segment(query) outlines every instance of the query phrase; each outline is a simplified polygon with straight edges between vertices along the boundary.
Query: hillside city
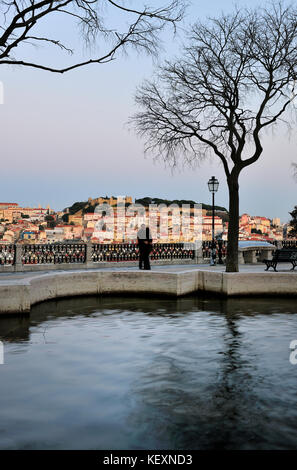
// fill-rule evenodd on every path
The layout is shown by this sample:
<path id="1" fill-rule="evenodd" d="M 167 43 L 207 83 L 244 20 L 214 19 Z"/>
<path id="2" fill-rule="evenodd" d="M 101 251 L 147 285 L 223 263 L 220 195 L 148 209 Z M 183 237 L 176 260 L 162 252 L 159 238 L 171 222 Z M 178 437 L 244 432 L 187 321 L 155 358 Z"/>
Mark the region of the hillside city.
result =
<path id="1" fill-rule="evenodd" d="M 164 210 L 168 212 L 168 206 L 173 203 L 181 207 L 183 203 L 189 206 L 189 218 L 193 219 L 195 201 L 169 201 L 161 199 L 146 198 L 133 200 L 131 196 L 122 197 L 124 209 L 122 223 L 133 228 L 132 235 L 128 238 L 117 232 L 117 227 L 115 223 L 115 231 L 110 234 L 104 228 L 104 223 L 98 230 L 98 223 L 101 219 L 108 223 L 108 214 L 100 214 L 95 211 L 96 205 L 107 204 L 112 208 L 114 220 L 118 221 L 122 219 L 117 212 L 119 209 L 118 198 L 105 196 L 94 199 L 90 198 L 85 202 L 77 202 L 61 211 L 55 211 L 49 205 L 44 208 L 39 205 L 35 207 L 21 207 L 18 203 L 0 202 L 0 242 L 4 244 L 20 243 L 25 244 L 38 244 L 64 242 L 85 242 L 118 243 L 126 241 L 135 242 L 135 232 L 146 219 L 149 204 L 156 204 L 155 220 L 156 226 L 160 228 L 160 218 Z M 290 229 L 289 224 L 281 223 L 280 218 L 269 219 L 268 217 L 251 215 L 245 213 L 240 216 L 239 225 L 240 229 L 239 236 L 240 240 L 260 240 L 273 241 L 286 239 Z M 188 238 L 186 239 L 181 231 L 177 233 L 174 229 L 174 217 L 170 217 L 169 212 L 168 223 L 168 229 L 166 233 L 152 231 L 153 241 L 157 242 L 161 234 L 162 242 L 172 242 L 195 241 Z M 228 213 L 226 208 L 215 206 L 215 235 L 227 241 L 228 225 Z M 212 207 L 202 204 L 201 215 L 201 232 L 203 241 L 210 241 L 212 237 Z M 146 207 L 143 216 L 134 214 L 132 209 L 134 204 L 141 204 Z"/>

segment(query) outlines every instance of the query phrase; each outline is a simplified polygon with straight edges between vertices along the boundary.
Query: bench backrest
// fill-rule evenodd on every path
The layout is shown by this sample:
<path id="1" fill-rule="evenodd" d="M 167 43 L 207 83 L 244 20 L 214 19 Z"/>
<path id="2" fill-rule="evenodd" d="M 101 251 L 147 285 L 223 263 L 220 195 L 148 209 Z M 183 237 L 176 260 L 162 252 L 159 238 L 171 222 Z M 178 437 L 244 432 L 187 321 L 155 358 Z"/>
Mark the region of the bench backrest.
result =
<path id="1" fill-rule="evenodd" d="M 297 260 L 297 249 L 282 249 L 280 250 L 276 250 L 273 256 L 273 259 L 276 260 L 290 261 L 291 260 Z"/>

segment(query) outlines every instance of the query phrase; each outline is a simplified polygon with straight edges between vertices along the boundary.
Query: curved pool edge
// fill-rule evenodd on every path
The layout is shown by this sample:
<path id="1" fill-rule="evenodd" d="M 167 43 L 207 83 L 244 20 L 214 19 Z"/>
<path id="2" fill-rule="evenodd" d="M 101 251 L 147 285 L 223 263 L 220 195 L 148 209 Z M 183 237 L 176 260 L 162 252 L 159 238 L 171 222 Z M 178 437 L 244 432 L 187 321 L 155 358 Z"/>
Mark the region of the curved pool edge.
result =
<path id="1" fill-rule="evenodd" d="M 147 295 L 151 294 L 178 297 L 196 292 L 200 293 L 207 292 L 224 296 L 257 296 L 261 295 L 270 296 L 297 296 L 297 273 L 289 272 L 276 273 L 272 272 L 250 273 L 243 272 L 237 273 L 215 272 L 199 268 L 195 269 L 176 272 L 156 271 L 103 271 L 90 271 L 86 270 L 36 274 L 30 278 L 0 281 L 0 314 L 19 313 L 29 313 L 33 304 L 52 299 L 76 296 L 95 295 L 100 295 L 116 293 L 138 294 Z"/>

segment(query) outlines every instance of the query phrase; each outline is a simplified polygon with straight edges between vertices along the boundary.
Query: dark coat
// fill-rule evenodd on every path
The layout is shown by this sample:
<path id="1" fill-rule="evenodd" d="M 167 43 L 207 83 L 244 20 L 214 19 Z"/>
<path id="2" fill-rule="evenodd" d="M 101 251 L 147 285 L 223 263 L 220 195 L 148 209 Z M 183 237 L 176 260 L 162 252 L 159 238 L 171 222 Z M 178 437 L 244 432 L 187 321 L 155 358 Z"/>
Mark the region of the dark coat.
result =
<path id="1" fill-rule="evenodd" d="M 146 227 L 146 234 L 145 238 L 141 238 L 139 236 L 137 237 L 139 248 L 139 250 L 145 253 L 150 253 L 152 250 L 152 240 L 149 227 Z M 147 242 L 149 243 L 144 243 Z"/>

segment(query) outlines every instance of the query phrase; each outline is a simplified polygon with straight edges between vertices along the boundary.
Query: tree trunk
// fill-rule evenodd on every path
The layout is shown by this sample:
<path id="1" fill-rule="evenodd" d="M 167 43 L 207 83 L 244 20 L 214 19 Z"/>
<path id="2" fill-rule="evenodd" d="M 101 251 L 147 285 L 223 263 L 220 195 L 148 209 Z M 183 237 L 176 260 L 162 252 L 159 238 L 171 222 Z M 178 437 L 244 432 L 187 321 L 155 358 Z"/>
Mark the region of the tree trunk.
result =
<path id="1" fill-rule="evenodd" d="M 229 195 L 229 214 L 228 237 L 227 251 L 226 268 L 226 272 L 238 272 L 238 248 L 239 226 L 239 190 L 238 175 L 232 176 L 228 179 Z"/>

